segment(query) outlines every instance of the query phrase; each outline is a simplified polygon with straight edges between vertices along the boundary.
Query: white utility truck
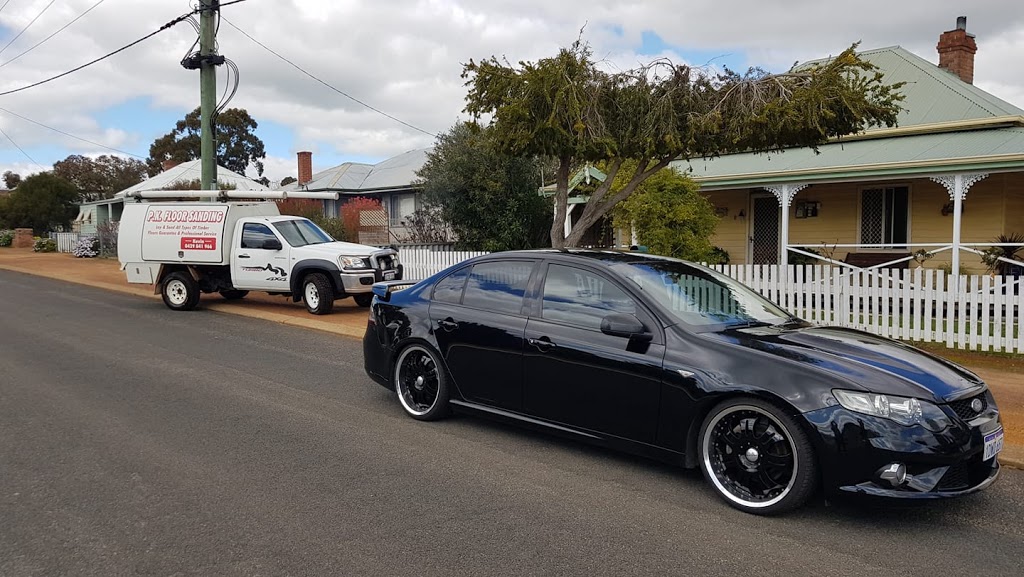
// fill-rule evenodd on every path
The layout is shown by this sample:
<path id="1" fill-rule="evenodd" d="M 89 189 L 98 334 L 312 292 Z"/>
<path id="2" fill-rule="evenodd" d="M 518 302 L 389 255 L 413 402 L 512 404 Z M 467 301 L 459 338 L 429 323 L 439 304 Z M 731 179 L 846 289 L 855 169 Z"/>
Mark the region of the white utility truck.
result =
<path id="1" fill-rule="evenodd" d="M 289 296 L 295 301 L 302 300 L 310 314 L 329 314 L 336 299 L 352 297 L 359 306 L 369 306 L 373 296 L 371 288 L 375 282 L 403 278 L 396 250 L 336 241 L 311 221 L 300 217 L 280 215 L 277 204 L 265 199 L 338 197 L 330 193 L 213 191 L 151 191 L 137 193 L 127 198 L 119 227 L 118 256 L 129 283 L 151 284 L 171 310 L 192 310 L 198 305 L 201 293 L 220 293 L 225 299 L 241 299 L 251 290 Z"/>

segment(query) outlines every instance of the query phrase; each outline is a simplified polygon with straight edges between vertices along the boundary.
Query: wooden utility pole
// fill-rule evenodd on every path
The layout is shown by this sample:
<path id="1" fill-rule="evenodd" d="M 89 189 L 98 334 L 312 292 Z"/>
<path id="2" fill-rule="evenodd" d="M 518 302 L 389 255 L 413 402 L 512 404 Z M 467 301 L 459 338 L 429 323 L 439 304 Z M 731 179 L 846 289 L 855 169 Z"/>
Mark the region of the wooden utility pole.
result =
<path id="1" fill-rule="evenodd" d="M 216 35 L 215 18 L 220 8 L 219 0 L 200 0 L 200 36 L 199 40 L 201 99 L 201 181 L 203 190 L 217 190 L 217 171 L 215 129 L 213 116 L 216 106 L 216 66 L 224 61 L 216 53 Z"/>

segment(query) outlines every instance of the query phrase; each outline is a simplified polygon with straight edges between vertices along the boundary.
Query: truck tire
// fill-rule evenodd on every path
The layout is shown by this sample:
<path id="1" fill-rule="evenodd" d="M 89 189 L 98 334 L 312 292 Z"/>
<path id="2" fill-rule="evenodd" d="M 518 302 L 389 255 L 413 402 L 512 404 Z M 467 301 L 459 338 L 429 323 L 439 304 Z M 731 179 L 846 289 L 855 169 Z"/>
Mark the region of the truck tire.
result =
<path id="1" fill-rule="evenodd" d="M 196 308 L 200 299 L 200 293 L 198 285 L 189 273 L 184 271 L 177 271 L 169 274 L 163 279 L 161 292 L 163 301 L 169 309 L 179 311 L 190 311 Z"/>
<path id="2" fill-rule="evenodd" d="M 310 273 L 303 279 L 302 288 L 302 292 L 303 300 L 307 309 L 311 314 L 318 315 L 323 315 L 328 314 L 332 311 L 335 297 L 334 293 L 334 289 L 330 281 L 326 275 L 322 273 Z"/>
<path id="3" fill-rule="evenodd" d="M 360 307 L 370 307 L 374 296 L 371 292 L 366 294 L 358 294 L 353 296 L 355 303 Z"/>
<path id="4" fill-rule="evenodd" d="M 220 295 L 227 300 L 236 300 L 244 298 L 248 293 L 250 291 L 242 290 L 233 289 L 229 290 L 224 290 L 220 291 Z"/>

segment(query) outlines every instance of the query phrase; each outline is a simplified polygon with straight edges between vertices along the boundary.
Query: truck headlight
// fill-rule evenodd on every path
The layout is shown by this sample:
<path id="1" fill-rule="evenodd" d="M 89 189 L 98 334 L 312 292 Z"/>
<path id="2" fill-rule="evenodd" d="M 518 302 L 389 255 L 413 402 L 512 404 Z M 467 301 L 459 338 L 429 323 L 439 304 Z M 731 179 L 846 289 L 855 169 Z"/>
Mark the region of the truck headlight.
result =
<path id="1" fill-rule="evenodd" d="M 338 261 L 343 269 L 366 269 L 370 268 L 369 265 L 365 259 L 361 257 L 349 256 L 341 256 Z"/>
<path id="2" fill-rule="evenodd" d="M 949 425 L 949 421 L 945 413 L 936 405 L 925 400 L 864 392 L 834 389 L 833 394 L 841 406 L 849 410 L 860 413 L 885 418 L 905 426 L 916 425 L 921 425 L 934 432 L 941 431 Z"/>

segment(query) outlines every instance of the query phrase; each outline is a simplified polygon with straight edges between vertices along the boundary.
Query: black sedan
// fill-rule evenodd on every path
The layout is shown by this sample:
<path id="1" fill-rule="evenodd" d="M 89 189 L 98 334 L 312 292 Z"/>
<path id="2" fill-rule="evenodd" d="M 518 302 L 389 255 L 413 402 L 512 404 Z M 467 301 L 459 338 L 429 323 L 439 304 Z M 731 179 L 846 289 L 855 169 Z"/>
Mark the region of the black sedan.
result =
<path id="1" fill-rule="evenodd" d="M 365 371 L 377 382 L 395 391 L 402 408 L 415 419 L 433 420 L 455 411 L 495 418 L 701 470 L 718 494 L 733 507 L 752 513 L 777 514 L 801 505 L 821 486 L 825 491 L 911 499 L 951 497 L 979 491 L 997 479 L 1003 437 L 998 409 L 987 386 L 969 371 L 907 345 L 855 330 L 813 326 L 791 315 L 738 282 L 709 269 L 678 260 L 635 253 L 549 250 L 499 253 L 466 261 L 421 282 L 376 283 L 364 344 Z"/>

